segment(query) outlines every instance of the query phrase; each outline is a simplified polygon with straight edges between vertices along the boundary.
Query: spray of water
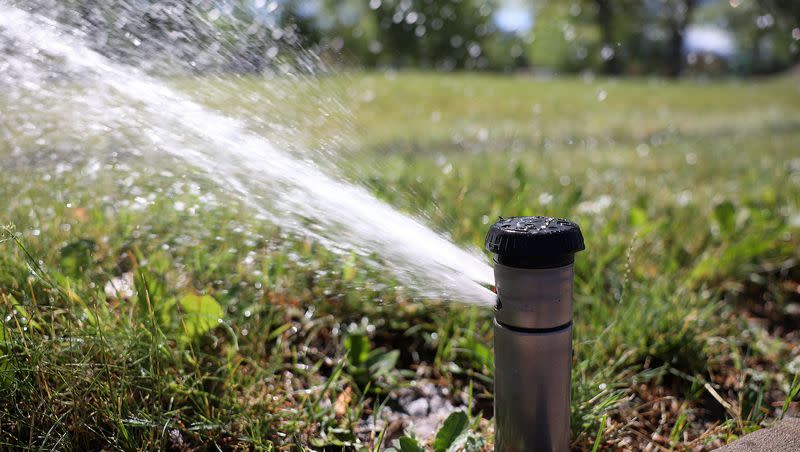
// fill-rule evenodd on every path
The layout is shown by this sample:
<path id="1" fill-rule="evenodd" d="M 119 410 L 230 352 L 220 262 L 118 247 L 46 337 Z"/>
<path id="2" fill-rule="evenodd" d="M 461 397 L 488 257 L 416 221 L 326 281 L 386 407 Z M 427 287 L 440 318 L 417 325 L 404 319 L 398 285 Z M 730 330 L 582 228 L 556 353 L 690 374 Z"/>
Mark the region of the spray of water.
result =
<path id="1" fill-rule="evenodd" d="M 280 142 L 249 131 L 242 122 L 205 107 L 164 83 L 133 67 L 117 63 L 90 49 L 77 32 L 49 19 L 0 3 L 0 34 L 13 41 L 20 52 L 10 58 L 19 60 L 31 55 L 46 54 L 59 64 L 59 71 L 80 74 L 80 80 L 92 88 L 91 95 L 81 101 L 95 112 L 91 116 L 76 112 L 77 117 L 93 118 L 106 117 L 109 122 L 114 114 L 122 115 L 163 151 L 196 167 L 223 186 L 242 197 L 252 208 L 300 234 L 309 234 L 331 247 L 352 249 L 365 256 L 376 254 L 402 279 L 426 297 L 451 299 L 483 305 L 493 304 L 494 295 L 482 285 L 493 284 L 492 271 L 480 254 L 463 250 L 414 219 L 404 215 L 377 199 L 363 188 L 333 177 L 312 162 L 293 157 Z M 120 109 L 114 102 L 121 97 L 137 108 Z M 33 66 L 16 61 L 29 72 Z"/>

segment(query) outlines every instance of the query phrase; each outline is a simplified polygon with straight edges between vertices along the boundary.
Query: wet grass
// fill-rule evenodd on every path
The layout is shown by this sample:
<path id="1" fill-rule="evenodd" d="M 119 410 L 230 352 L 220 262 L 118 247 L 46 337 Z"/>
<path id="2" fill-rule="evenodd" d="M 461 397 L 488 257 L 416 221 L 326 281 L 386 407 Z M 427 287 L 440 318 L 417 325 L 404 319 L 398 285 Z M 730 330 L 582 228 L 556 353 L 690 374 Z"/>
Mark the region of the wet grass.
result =
<path id="1" fill-rule="evenodd" d="M 0 235 L 0 310 L 4 319 L 0 347 L 0 441 L 3 447 L 58 449 L 372 449 L 389 445 L 413 419 L 419 426 L 457 408 L 468 412 L 472 449 L 491 447 L 491 312 L 458 304 L 420 301 L 378 267 L 282 231 L 174 162 L 157 163 L 126 155 L 130 139 L 97 137 L 82 144 L 100 152 L 81 153 L 80 143 L 59 146 L 57 126 L 38 144 L 36 133 L 18 133 L 27 119 L 18 113 L 0 125 L 0 223 L 9 225 Z M 355 75 L 326 80 L 353 117 L 319 122 L 308 140 L 317 143 L 339 131 L 357 140 L 336 139 L 328 145 L 361 144 L 341 150 L 345 173 L 397 207 L 419 215 L 460 243 L 480 246 L 488 223 L 500 215 L 564 215 L 581 223 L 588 247 L 577 260 L 573 420 L 574 449 L 708 449 L 797 411 L 800 304 L 800 94 L 796 77 L 749 81 L 663 82 L 415 74 Z M 201 100 L 248 118 L 275 116 L 268 82 L 246 79 L 231 81 L 180 81 L 188 91 L 214 83 L 226 86 Z M 404 416 L 412 400 L 431 399 L 431 391 L 450 406 L 430 415 Z M 307 114 L 308 104 L 286 111 L 289 123 Z M 256 92 L 260 101 L 246 101 L 241 94 Z"/>

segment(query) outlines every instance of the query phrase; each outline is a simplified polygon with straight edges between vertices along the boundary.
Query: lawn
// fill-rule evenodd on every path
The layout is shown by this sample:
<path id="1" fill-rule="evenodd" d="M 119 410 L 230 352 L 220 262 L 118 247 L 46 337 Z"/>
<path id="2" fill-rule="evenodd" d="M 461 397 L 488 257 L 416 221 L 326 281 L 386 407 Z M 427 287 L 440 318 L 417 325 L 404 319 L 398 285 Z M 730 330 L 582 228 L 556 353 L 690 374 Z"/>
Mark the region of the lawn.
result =
<path id="1" fill-rule="evenodd" d="M 580 223 L 588 246 L 576 259 L 572 426 L 574 449 L 708 450 L 800 410 L 796 400 L 800 360 L 800 84 L 795 74 L 770 79 L 666 82 L 657 80 L 555 79 L 470 74 L 354 73 L 293 82 L 247 78 L 174 80 L 174 84 L 210 106 L 244 119 L 260 134 L 278 120 L 311 156 L 466 246 L 481 247 L 487 227 L 498 216 L 542 214 L 567 217 Z M 420 300 L 374 260 L 332 251 L 260 218 L 243 202 L 183 164 L 145 152 L 135 130 L 94 130 L 78 138 L 65 132 L 64 117 L 41 109 L 54 99 L 24 102 L 0 94 L 0 224 L 0 312 L 0 448 L 85 449 L 375 449 L 393 444 L 406 430 L 430 445 L 435 431 L 450 412 L 467 413 L 467 449 L 492 449 L 492 310 L 458 304 L 458 300 Z"/>

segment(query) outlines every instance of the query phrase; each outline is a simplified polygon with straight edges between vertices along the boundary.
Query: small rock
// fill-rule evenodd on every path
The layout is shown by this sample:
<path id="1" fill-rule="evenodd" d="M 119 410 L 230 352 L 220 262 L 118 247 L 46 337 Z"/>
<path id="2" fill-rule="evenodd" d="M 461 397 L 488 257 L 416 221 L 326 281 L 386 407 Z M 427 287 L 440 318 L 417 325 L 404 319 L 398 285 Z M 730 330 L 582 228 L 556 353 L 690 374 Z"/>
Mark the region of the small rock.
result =
<path id="1" fill-rule="evenodd" d="M 770 428 L 764 429 L 751 433 L 732 443 L 722 448 L 718 449 L 718 452 L 759 452 L 763 451 L 778 452 L 795 452 L 800 450 L 800 419 L 790 418 L 777 423 Z"/>
<path id="2" fill-rule="evenodd" d="M 112 298 L 127 299 L 132 297 L 134 293 L 134 276 L 133 272 L 126 272 L 118 277 L 114 277 L 105 284 L 104 288 L 104 292 L 107 297 Z"/>
<path id="3" fill-rule="evenodd" d="M 423 398 L 418 399 L 414 400 L 404 407 L 406 411 L 410 416 L 418 417 L 419 416 L 426 416 L 430 409 L 429 401 Z"/>
<path id="4" fill-rule="evenodd" d="M 785 310 L 786 314 L 793 316 L 797 316 L 800 315 L 800 303 L 790 303 L 786 305 Z"/>

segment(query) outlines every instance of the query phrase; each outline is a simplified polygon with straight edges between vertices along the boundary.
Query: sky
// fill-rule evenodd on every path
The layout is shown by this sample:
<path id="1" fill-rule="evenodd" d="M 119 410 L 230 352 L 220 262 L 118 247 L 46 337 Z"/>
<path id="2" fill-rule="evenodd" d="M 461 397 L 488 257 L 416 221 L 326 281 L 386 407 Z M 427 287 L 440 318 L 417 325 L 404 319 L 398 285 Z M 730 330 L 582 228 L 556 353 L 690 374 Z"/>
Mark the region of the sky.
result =
<path id="1" fill-rule="evenodd" d="M 716 54 L 720 56 L 728 57 L 733 56 L 736 52 L 736 40 L 732 33 L 721 28 L 711 25 L 698 24 L 689 26 L 686 31 L 686 35 L 684 47 L 686 51 L 693 52 L 707 52 Z"/>
<path id="2" fill-rule="evenodd" d="M 525 0 L 502 0 L 500 8 L 495 13 L 494 20 L 500 30 L 507 32 L 514 32 L 523 33 L 531 30 L 534 24 L 534 18 L 532 9 L 529 2 Z"/>

